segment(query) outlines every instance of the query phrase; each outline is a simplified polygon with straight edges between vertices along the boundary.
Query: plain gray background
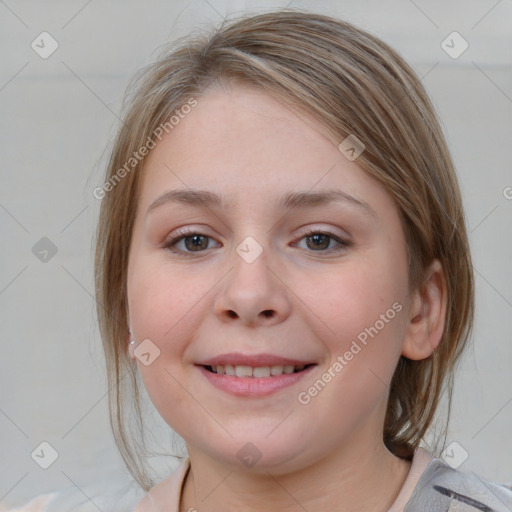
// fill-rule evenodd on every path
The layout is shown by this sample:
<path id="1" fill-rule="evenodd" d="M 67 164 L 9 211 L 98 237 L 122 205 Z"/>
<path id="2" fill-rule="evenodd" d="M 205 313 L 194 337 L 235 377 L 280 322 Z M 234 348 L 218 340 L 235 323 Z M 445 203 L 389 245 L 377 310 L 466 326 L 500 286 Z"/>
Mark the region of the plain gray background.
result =
<path id="1" fill-rule="evenodd" d="M 0 0 L 0 30 L 2 61 L 0 72 L 1 144 L 1 172 L 0 221 L 2 229 L 2 263 L 0 269 L 0 303 L 2 334 L 0 397 L 0 506 L 20 504 L 39 494 L 61 489 L 79 510 L 125 510 L 107 497 L 124 491 L 127 503 L 142 493 L 132 483 L 113 442 L 107 415 L 107 390 L 104 358 L 96 323 L 93 294 L 92 240 L 100 204 L 92 191 L 103 182 L 105 150 L 114 135 L 124 90 L 134 72 L 154 58 L 161 44 L 234 15 L 266 11 L 289 5 L 337 16 L 379 36 L 403 55 L 419 74 L 437 109 L 456 163 L 466 208 L 476 276 L 477 305 L 473 347 L 467 353 L 458 375 L 448 443 L 455 442 L 455 456 L 469 455 L 460 468 L 497 482 L 512 484 L 512 264 L 512 0 L 450 1 L 405 0 L 257 2 L 217 0 L 171 1 L 53 1 L 37 2 Z M 43 442 L 48 442 L 59 454 L 49 469 L 42 469 L 30 455 Z M 448 55 L 440 44 L 456 30 L 470 46 L 457 59 Z M 30 45 L 45 30 L 57 41 L 58 49 L 44 60 Z M 42 262 L 36 255 L 39 241 L 46 236 L 58 251 Z M 167 439 L 166 426 L 159 425 L 163 439 Z"/>

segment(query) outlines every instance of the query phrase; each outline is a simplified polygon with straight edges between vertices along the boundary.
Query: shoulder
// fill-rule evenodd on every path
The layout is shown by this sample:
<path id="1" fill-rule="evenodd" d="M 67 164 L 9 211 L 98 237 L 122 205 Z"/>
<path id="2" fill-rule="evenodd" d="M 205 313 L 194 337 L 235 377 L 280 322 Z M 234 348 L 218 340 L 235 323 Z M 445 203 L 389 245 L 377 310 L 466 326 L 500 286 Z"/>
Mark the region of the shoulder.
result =
<path id="1" fill-rule="evenodd" d="M 428 510 L 433 512 L 438 511 L 456 510 L 463 512 L 474 512 L 478 510 L 491 512 L 510 512 L 512 508 L 512 489 L 504 485 L 488 481 L 475 474 L 453 468 L 440 459 L 434 458 L 426 469 L 418 483 L 413 494 L 406 507 L 404 512 L 412 512 Z"/>
<path id="2" fill-rule="evenodd" d="M 136 505 L 132 512 L 161 512 L 165 510 L 167 512 L 177 512 L 178 510 L 182 484 L 189 468 L 190 460 L 187 458 L 182 461 L 171 475 L 150 489 Z"/>

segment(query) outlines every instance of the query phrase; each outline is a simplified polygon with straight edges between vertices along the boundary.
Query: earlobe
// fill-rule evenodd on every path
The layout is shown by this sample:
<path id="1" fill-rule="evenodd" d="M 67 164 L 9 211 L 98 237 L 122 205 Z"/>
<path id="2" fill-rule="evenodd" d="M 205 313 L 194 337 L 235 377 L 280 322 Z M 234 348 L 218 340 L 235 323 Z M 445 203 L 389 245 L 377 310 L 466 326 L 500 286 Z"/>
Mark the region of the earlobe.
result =
<path id="1" fill-rule="evenodd" d="M 135 342 L 136 344 L 130 329 L 129 335 L 126 342 L 127 344 L 129 357 L 134 360 L 135 358 L 134 352 L 135 346 Z"/>
<path id="2" fill-rule="evenodd" d="M 134 352 L 135 346 L 135 342 L 136 341 L 132 340 L 128 343 L 128 349 L 129 357 L 134 360 L 135 358 Z"/>
<path id="3" fill-rule="evenodd" d="M 441 341 L 443 334 L 446 320 L 447 294 L 446 278 L 441 263 L 436 258 L 426 271 L 426 277 L 424 281 L 413 294 L 409 314 L 409 318 L 402 350 L 402 355 L 413 360 L 420 360 L 428 358 L 434 351 Z"/>

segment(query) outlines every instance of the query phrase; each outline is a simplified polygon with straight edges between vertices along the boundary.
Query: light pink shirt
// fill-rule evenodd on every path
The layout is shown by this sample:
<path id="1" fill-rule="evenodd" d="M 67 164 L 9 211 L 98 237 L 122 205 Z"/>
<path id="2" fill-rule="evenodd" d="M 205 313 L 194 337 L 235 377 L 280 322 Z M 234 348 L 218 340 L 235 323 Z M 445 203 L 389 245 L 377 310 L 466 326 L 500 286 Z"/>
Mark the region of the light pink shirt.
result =
<path id="1" fill-rule="evenodd" d="M 430 453 L 422 448 L 417 448 L 414 454 L 409 472 L 407 477 L 398 495 L 388 512 L 402 512 L 407 504 L 419 480 L 429 464 L 434 458 Z"/>
<path id="2" fill-rule="evenodd" d="M 179 512 L 179 504 L 183 485 L 190 466 L 190 459 L 186 458 L 180 464 L 172 474 L 172 475 L 153 487 L 137 504 L 133 512 Z M 397 497 L 388 512 L 402 512 L 413 493 L 414 489 L 426 468 L 433 458 L 431 454 L 422 448 L 418 448 L 414 454 L 408 475 Z"/>

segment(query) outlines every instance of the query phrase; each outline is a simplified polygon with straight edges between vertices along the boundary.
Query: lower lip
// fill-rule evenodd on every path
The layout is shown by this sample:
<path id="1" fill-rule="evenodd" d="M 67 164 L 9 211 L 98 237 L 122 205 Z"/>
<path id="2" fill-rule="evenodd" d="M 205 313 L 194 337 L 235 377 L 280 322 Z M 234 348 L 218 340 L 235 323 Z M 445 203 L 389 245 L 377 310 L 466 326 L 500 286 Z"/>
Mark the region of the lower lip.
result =
<path id="1" fill-rule="evenodd" d="M 239 377 L 213 373 L 201 366 L 197 367 L 212 385 L 220 389 L 235 396 L 250 397 L 259 397 L 269 395 L 287 387 L 291 386 L 298 382 L 312 371 L 316 365 L 307 368 L 298 373 L 288 374 L 284 374 L 277 376 L 257 378 L 258 377 Z"/>

